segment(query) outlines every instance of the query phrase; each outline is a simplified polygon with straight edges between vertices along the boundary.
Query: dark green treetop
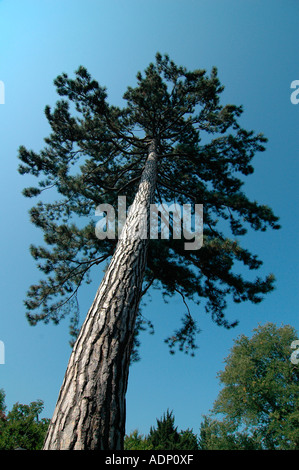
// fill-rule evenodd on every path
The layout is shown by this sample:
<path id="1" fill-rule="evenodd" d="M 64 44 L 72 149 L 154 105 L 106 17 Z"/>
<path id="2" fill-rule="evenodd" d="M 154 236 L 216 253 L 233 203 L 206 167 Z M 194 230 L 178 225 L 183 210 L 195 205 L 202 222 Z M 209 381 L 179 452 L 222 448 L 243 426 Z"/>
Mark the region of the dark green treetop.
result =
<path id="1" fill-rule="evenodd" d="M 178 431 L 175 425 L 175 417 L 172 411 L 167 410 L 160 419 L 156 419 L 156 427 L 151 426 L 149 434 L 145 436 L 139 433 L 137 429 L 125 436 L 124 445 L 125 450 L 198 450 L 198 439 L 191 429 Z"/>
<path id="2" fill-rule="evenodd" d="M 167 410 L 166 414 L 164 413 L 162 418 L 157 420 L 156 427 L 151 427 L 149 434 L 147 437 L 147 442 L 151 445 L 153 449 L 160 450 L 173 450 L 177 449 L 182 450 L 198 450 L 197 438 L 195 434 L 190 430 L 182 431 L 179 433 L 175 424 L 175 419 L 172 411 Z"/>
<path id="3" fill-rule="evenodd" d="M 19 173 L 34 175 L 38 181 L 37 186 L 24 189 L 24 196 L 43 196 L 30 211 L 31 221 L 43 231 L 45 246 L 31 246 L 31 253 L 44 275 L 43 279 L 29 289 L 25 303 L 28 319 L 32 325 L 40 320 L 58 323 L 65 314 L 71 312 L 72 333 L 76 334 L 78 324 L 77 293 L 81 284 L 89 279 L 91 268 L 110 258 L 118 240 L 99 240 L 95 235 L 95 208 L 102 202 L 117 207 L 117 196 L 126 196 L 128 207 L 132 202 L 146 161 L 149 139 L 156 139 L 159 161 L 155 202 L 186 204 L 203 204 L 204 240 L 202 249 L 190 251 L 184 250 L 184 240 L 150 240 L 147 265 L 144 281 L 144 294 L 151 286 L 160 287 L 166 295 L 180 294 L 184 300 L 204 301 L 205 309 L 217 324 L 228 328 L 237 324 L 227 322 L 224 313 L 229 297 L 235 302 L 250 301 L 254 303 L 260 302 L 265 294 L 273 289 L 274 275 L 249 281 L 243 274 L 235 272 L 234 265 L 238 261 L 250 270 L 257 270 L 263 262 L 239 244 L 236 238 L 245 234 L 248 228 L 263 231 L 268 227 L 278 228 L 278 219 L 269 207 L 248 199 L 242 189 L 243 177 L 253 173 L 252 158 L 258 152 L 265 151 L 265 136 L 240 128 L 238 120 L 243 111 L 241 106 L 220 104 L 220 97 L 223 89 L 214 67 L 208 75 L 204 70 L 189 71 L 158 53 L 155 62 L 150 64 L 143 74 L 138 72 L 136 88 L 129 87 L 123 96 L 127 106 L 121 108 L 108 104 L 106 89 L 98 84 L 82 65 L 77 71 L 74 80 L 63 73 L 54 82 L 61 97 L 53 110 L 47 105 L 45 112 L 52 131 L 45 141 L 45 147 L 38 153 L 21 146 L 19 150 Z M 167 341 L 172 351 L 175 345 L 192 353 L 195 347 L 194 339 L 198 329 L 196 320 L 187 309 L 182 324 Z M 45 189 L 52 189 L 53 195 L 46 201 Z"/>

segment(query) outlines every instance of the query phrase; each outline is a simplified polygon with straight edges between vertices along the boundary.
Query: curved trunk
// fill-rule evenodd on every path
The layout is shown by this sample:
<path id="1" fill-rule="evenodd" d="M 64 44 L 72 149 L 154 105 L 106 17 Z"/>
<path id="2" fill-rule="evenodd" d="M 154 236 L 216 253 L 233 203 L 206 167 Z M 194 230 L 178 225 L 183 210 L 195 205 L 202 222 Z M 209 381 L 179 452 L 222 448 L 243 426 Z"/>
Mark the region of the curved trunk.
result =
<path id="1" fill-rule="evenodd" d="M 148 157 L 138 190 L 110 264 L 98 290 L 92 305 L 83 324 L 72 352 L 53 416 L 44 445 L 44 450 L 93 450 L 122 449 L 125 432 L 125 399 L 136 316 L 141 295 L 143 277 L 145 268 L 148 239 L 149 210 L 152 202 L 156 184 L 157 160 L 155 141 L 151 141 Z M 145 209 L 147 216 L 147 236 L 143 238 L 138 235 L 144 223 Z"/>

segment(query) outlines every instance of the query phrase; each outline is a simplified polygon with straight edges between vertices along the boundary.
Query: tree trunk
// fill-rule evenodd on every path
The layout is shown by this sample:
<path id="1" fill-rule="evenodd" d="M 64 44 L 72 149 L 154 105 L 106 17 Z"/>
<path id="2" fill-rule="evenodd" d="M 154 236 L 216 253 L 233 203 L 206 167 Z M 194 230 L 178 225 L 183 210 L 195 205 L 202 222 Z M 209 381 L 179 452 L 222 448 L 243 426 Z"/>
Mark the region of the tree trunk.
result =
<path id="1" fill-rule="evenodd" d="M 125 398 L 127 387 L 130 357 L 133 341 L 135 321 L 142 290 L 142 284 L 145 267 L 148 242 L 149 209 L 153 199 L 156 182 L 157 164 L 156 145 L 154 140 L 150 143 L 148 156 L 139 187 L 110 264 L 98 290 L 92 305 L 83 324 L 72 352 L 53 416 L 44 445 L 44 450 L 122 450 L 125 431 Z M 143 238 L 135 236 L 144 222 L 144 208 L 147 215 L 147 236 Z"/>

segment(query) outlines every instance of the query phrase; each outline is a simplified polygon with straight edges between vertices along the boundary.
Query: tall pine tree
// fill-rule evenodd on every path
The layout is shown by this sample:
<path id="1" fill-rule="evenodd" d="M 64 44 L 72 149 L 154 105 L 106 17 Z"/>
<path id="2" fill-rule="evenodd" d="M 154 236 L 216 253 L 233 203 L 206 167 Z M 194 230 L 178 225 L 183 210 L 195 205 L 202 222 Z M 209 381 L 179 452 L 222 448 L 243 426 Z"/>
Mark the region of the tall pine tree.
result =
<path id="1" fill-rule="evenodd" d="M 137 328 L 142 324 L 139 307 L 142 296 L 153 286 L 159 287 L 169 296 L 179 293 L 187 306 L 187 300 L 203 301 L 204 307 L 217 324 L 228 328 L 236 324 L 228 322 L 224 313 L 228 300 L 260 302 L 265 294 L 273 289 L 274 275 L 249 281 L 243 272 L 237 273 L 234 265 L 241 263 L 250 270 L 257 270 L 263 263 L 234 238 L 244 235 L 248 228 L 264 231 L 267 227 L 278 228 L 278 219 L 269 207 L 250 201 L 242 190 L 242 177 L 253 173 L 252 158 L 258 152 L 265 151 L 265 136 L 241 128 L 238 122 L 243 107 L 219 103 L 223 89 L 214 67 L 209 75 L 203 70 L 190 71 L 158 53 L 155 62 L 150 64 L 143 74 L 138 72 L 136 88 L 129 87 L 124 95 L 127 105 L 123 109 L 108 104 L 106 90 L 93 79 L 84 67 L 78 68 L 74 80 L 63 73 L 54 81 L 60 98 L 53 111 L 48 105 L 44 110 L 52 131 L 39 153 L 19 147 L 20 174 L 28 173 L 38 178 L 38 185 L 23 190 L 26 197 L 38 196 L 51 189 L 54 193 L 50 201 L 40 200 L 31 210 L 31 221 L 44 232 L 45 246 L 31 246 L 31 252 L 45 276 L 39 283 L 30 287 L 25 303 L 30 324 L 40 321 L 57 323 L 70 312 L 72 331 L 76 337 L 78 325 L 77 292 L 82 283 L 88 281 L 91 268 L 109 260 L 109 265 L 74 345 L 45 445 L 45 449 L 122 449 L 125 428 L 125 399 L 129 367 Z M 203 204 L 204 235 L 202 249 L 185 250 L 185 239 L 176 237 L 171 225 L 169 240 L 149 239 L 150 206 L 154 203 L 170 203 L 174 201 L 179 205 L 190 204 L 194 214 L 196 204 Z M 94 216 L 96 207 L 105 203 L 117 208 L 119 196 L 126 196 L 127 205 L 131 207 L 120 237 L 96 237 Z M 176 346 L 193 353 L 198 328 L 197 321 L 187 308 L 181 325 L 167 340 L 172 352 Z M 147 237 L 139 237 L 145 220 Z"/>

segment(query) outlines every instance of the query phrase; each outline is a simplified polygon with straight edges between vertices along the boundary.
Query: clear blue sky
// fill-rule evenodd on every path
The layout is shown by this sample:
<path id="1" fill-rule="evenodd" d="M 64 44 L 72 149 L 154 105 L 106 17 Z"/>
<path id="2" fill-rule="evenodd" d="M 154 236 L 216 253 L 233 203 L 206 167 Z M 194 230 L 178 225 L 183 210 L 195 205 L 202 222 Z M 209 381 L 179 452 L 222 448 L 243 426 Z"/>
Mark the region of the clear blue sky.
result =
<path id="1" fill-rule="evenodd" d="M 32 182 L 17 173 L 17 150 L 20 144 L 38 151 L 50 131 L 43 112 L 46 104 L 54 105 L 57 98 L 52 80 L 62 72 L 72 73 L 83 64 L 101 84 L 107 86 L 110 103 L 122 105 L 122 96 L 128 85 L 134 85 L 137 71 L 145 68 L 158 51 L 169 54 L 174 61 L 191 69 L 218 67 L 220 80 L 225 86 L 223 101 L 244 106 L 243 127 L 264 133 L 269 139 L 266 151 L 254 159 L 255 172 L 246 183 L 247 194 L 253 199 L 271 206 L 279 216 L 283 228 L 279 231 L 248 234 L 242 243 L 263 259 L 264 263 L 260 275 L 272 272 L 277 276 L 276 290 L 259 305 L 229 305 L 227 315 L 230 320 L 240 319 L 239 327 L 229 331 L 216 326 L 202 310 L 189 305 L 202 330 L 196 357 L 190 358 L 178 353 L 171 357 L 163 340 L 177 326 L 184 307 L 177 297 L 165 305 L 157 291 L 143 313 L 155 323 L 156 334 L 152 336 L 145 332 L 141 337 L 141 361 L 131 367 L 127 399 L 127 433 L 137 428 L 145 434 L 167 408 L 173 409 L 178 429 L 192 428 L 197 434 L 203 414 L 208 413 L 220 389 L 216 375 L 239 334 L 251 335 L 253 328 L 270 320 L 278 325 L 289 324 L 299 330 L 298 305 L 298 232 L 299 106 L 290 102 L 290 83 L 298 78 L 299 0 L 13 0 L 0 0 L 0 79 L 5 85 L 5 104 L 0 105 L 1 205 L 1 284 L 0 339 L 5 345 L 6 361 L 0 368 L 0 387 L 5 389 L 8 409 L 16 402 L 27 403 L 39 398 L 45 402 L 44 416 L 51 418 L 70 354 L 67 320 L 58 326 L 40 324 L 35 327 L 29 326 L 24 314 L 23 302 L 27 288 L 40 277 L 28 249 L 30 243 L 39 243 L 42 235 L 29 222 L 28 211 L 33 202 L 21 196 L 21 189 Z M 102 275 L 98 272 L 92 285 L 82 291 L 80 298 L 83 318 L 92 300 Z"/>

